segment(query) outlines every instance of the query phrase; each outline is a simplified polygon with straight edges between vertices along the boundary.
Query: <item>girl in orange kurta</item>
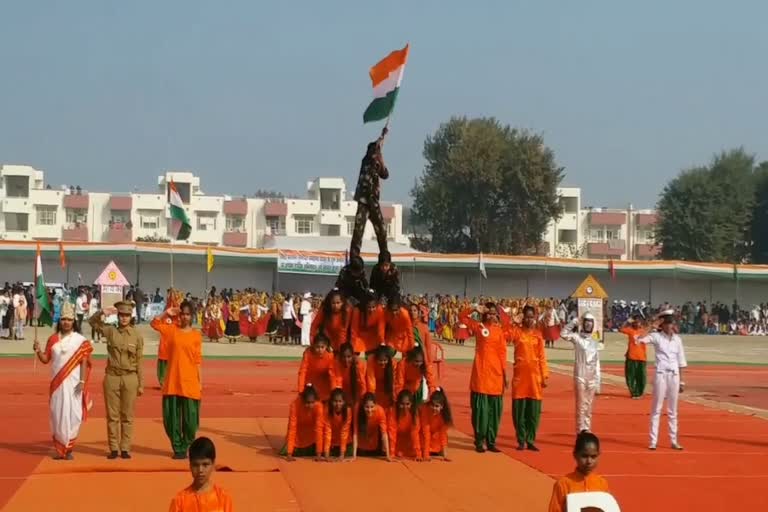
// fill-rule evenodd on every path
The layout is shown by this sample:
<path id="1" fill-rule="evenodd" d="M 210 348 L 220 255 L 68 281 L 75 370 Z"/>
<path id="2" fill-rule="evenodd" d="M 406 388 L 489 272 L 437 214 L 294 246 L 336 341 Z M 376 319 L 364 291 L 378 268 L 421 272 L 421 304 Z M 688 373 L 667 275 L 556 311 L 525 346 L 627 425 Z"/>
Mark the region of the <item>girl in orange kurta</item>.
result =
<path id="1" fill-rule="evenodd" d="M 421 439 L 424 460 L 429 461 L 432 456 L 441 456 L 445 462 L 450 462 L 447 452 L 448 434 L 448 429 L 453 425 L 451 411 L 444 390 L 438 386 L 432 394 L 429 401 L 421 406 L 419 410 L 420 417 Z"/>
<path id="2" fill-rule="evenodd" d="M 383 456 L 387 461 L 391 461 L 388 434 L 387 415 L 384 409 L 376 403 L 376 399 L 373 393 L 368 392 L 361 399 L 354 416 L 353 459 L 359 456 Z"/>
<path id="3" fill-rule="evenodd" d="M 387 345 L 380 345 L 378 349 L 369 357 L 366 366 L 366 383 L 367 391 L 375 394 L 377 404 L 387 409 L 391 408 L 394 402 L 394 368 L 395 364 L 391 350 Z"/>
<path id="4" fill-rule="evenodd" d="M 412 392 L 417 405 L 423 402 L 435 390 L 435 382 L 431 366 L 426 362 L 422 347 L 417 345 L 410 351 L 406 353 L 405 358 L 398 363 L 395 371 L 394 384 L 394 392 L 397 396 L 404 388 Z"/>
<path id="5" fill-rule="evenodd" d="M 466 325 L 476 341 L 475 354 L 470 383 L 472 420 L 474 431 L 475 450 L 480 453 L 485 452 L 485 445 L 490 452 L 500 452 L 495 445 L 502 415 L 504 391 L 508 385 L 506 369 L 507 365 L 507 342 L 510 337 L 509 328 L 500 323 L 497 307 L 494 303 L 488 303 L 484 306 L 477 307 L 483 322 L 478 322 L 470 317 L 471 309 L 464 310 L 460 315 L 460 321 Z"/>
<path id="6" fill-rule="evenodd" d="M 324 446 L 323 453 L 326 460 L 339 462 L 344 460 L 345 456 L 351 455 L 348 451 L 348 443 L 351 430 L 352 412 L 345 400 L 343 391 L 338 388 L 332 391 L 329 403 L 323 416 L 323 426 Z"/>
<path id="7" fill-rule="evenodd" d="M 389 441 L 391 452 L 397 458 L 404 457 L 415 458 L 416 461 L 421 461 L 422 453 L 420 437 L 420 428 L 418 410 L 412 393 L 404 389 L 398 394 L 396 406 L 389 411 L 388 425 L 389 429 Z"/>
<path id="8" fill-rule="evenodd" d="M 341 345 L 335 354 L 333 374 L 335 379 L 334 387 L 343 389 L 345 400 L 349 405 L 355 405 L 366 392 L 367 388 L 365 363 L 357 357 L 355 355 L 351 344 L 348 342 Z"/>
<path id="9" fill-rule="evenodd" d="M 414 342 L 419 344 L 422 346 L 426 362 L 431 364 L 432 350 L 432 345 L 433 341 L 428 326 L 422 313 L 421 307 L 417 303 L 412 303 L 409 307 L 409 311 L 413 327 L 414 337 Z"/>
<path id="10" fill-rule="evenodd" d="M 361 303 L 353 309 L 351 320 L 351 342 L 356 353 L 365 352 L 366 357 L 370 356 L 385 339 L 386 320 L 383 308 L 376 300 L 374 296 L 370 295 L 366 299 L 365 303 Z"/>
<path id="11" fill-rule="evenodd" d="M 328 352 L 329 342 L 325 335 L 319 334 L 313 341 L 312 346 L 305 349 L 300 366 L 298 377 L 298 389 L 303 390 L 307 384 L 312 384 L 316 391 L 319 398 L 322 402 L 327 402 L 329 398 L 335 379 L 333 372 L 334 366 L 334 358 L 332 354 Z"/>
<path id="12" fill-rule="evenodd" d="M 323 446 L 323 407 L 318 399 L 317 392 L 311 384 L 307 385 L 295 400 L 291 403 L 289 411 L 288 429 L 286 439 L 286 444 L 281 453 L 289 461 L 293 461 L 295 457 L 307 457 L 314 456 L 318 459 Z"/>
<path id="13" fill-rule="evenodd" d="M 518 443 L 517 450 L 527 449 L 533 451 L 539 451 L 534 443 L 541 416 L 542 388 L 546 386 L 549 371 L 546 360 L 544 337 L 542 332 L 536 324 L 536 316 L 534 308 L 527 304 L 523 309 L 523 328 L 512 328 L 512 341 L 514 348 L 514 361 L 512 387 L 512 395 L 513 417 Z"/>
<path id="14" fill-rule="evenodd" d="M 168 366 L 162 389 L 162 407 L 163 421 L 166 433 L 170 439 L 175 459 L 186 459 L 187 450 L 195 438 L 198 427 L 202 386 L 201 366 L 202 362 L 202 336 L 200 331 L 191 327 L 192 305 L 185 299 L 178 308 L 170 308 L 159 317 L 152 320 L 152 327 L 165 332 L 167 337 Z M 171 318 L 177 318 L 178 327 L 175 322 Z"/>
<path id="15" fill-rule="evenodd" d="M 352 315 L 342 294 L 338 289 L 334 289 L 326 296 L 320 309 L 312 322 L 310 334 L 311 340 L 314 340 L 319 333 L 323 333 L 330 341 L 332 350 L 336 352 L 342 344 L 347 343 L 349 324 Z"/>
<path id="16" fill-rule="evenodd" d="M 387 305 L 386 314 L 386 321 L 385 342 L 394 350 L 398 352 L 405 353 L 411 350 L 414 346 L 414 340 L 413 325 L 408 310 L 401 306 L 401 302 L 399 296 L 391 297 Z"/>
<path id="17" fill-rule="evenodd" d="M 597 467 L 600 451 L 600 441 L 594 434 L 584 431 L 577 436 L 573 454 L 577 464 L 575 471 L 557 480 L 554 484 L 548 512 L 567 512 L 566 504 L 567 494 L 586 492 L 609 492 L 608 484 L 604 478 L 594 472 Z"/>

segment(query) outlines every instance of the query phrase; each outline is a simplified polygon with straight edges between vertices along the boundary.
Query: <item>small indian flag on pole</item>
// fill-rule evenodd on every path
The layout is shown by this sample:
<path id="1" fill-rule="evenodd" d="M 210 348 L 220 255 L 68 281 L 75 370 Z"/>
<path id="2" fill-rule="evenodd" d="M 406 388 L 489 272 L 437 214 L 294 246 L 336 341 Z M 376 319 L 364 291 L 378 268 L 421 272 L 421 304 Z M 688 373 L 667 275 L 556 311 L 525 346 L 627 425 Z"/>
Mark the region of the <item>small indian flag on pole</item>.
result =
<path id="1" fill-rule="evenodd" d="M 191 233 L 191 225 L 184 208 L 183 203 L 174 182 L 171 179 L 169 186 L 169 202 L 171 222 L 171 235 L 177 240 L 187 240 Z"/>
<path id="2" fill-rule="evenodd" d="M 364 114 L 364 123 L 379 121 L 385 119 L 391 115 L 398 94 L 409 52 L 409 44 L 402 49 L 394 51 L 387 56 L 370 69 L 370 76 L 373 87 L 374 98 L 367 108 Z"/>
<path id="3" fill-rule="evenodd" d="M 41 260 L 41 252 L 40 245 L 38 242 L 37 247 L 35 265 L 35 300 L 39 313 L 38 320 L 40 324 L 52 326 L 52 319 L 51 308 L 45 283 Z"/>

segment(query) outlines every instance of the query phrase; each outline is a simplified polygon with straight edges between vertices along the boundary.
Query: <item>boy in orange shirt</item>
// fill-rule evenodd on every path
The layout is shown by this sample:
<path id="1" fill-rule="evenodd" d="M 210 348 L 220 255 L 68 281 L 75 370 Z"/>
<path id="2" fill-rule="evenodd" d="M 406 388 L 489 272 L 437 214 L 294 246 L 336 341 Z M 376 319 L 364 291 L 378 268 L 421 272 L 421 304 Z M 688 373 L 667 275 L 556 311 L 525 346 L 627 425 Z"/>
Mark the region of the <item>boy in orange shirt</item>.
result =
<path id="1" fill-rule="evenodd" d="M 567 512 L 566 503 L 568 494 L 586 492 L 609 492 L 608 485 L 605 479 L 593 472 L 597 467 L 600 451 L 600 442 L 596 435 L 585 431 L 577 436 L 573 453 L 577 466 L 575 471 L 558 479 L 554 485 L 548 512 Z"/>
<path id="2" fill-rule="evenodd" d="M 169 512 L 233 512 L 232 500 L 229 494 L 213 482 L 213 475 L 215 471 L 215 460 L 216 456 L 214 443 L 208 438 L 200 437 L 189 446 L 189 464 L 193 479 L 192 484 L 178 493 L 171 502 Z"/>
<path id="3" fill-rule="evenodd" d="M 646 385 L 647 373 L 646 369 L 647 363 L 646 344 L 637 343 L 637 339 L 646 335 L 647 331 L 641 324 L 641 319 L 640 315 L 633 315 L 632 319 L 620 328 L 619 332 L 626 335 L 628 339 L 628 348 L 625 357 L 625 380 L 632 399 L 638 399 L 643 396 Z"/>

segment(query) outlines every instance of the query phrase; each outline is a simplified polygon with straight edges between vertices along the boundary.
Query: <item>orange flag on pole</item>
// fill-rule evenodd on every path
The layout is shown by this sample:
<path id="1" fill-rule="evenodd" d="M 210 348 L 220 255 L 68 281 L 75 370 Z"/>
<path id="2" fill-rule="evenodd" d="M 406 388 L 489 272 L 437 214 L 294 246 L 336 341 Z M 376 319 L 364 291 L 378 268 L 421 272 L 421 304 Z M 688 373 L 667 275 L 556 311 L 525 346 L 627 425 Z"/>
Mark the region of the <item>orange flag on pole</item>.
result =
<path id="1" fill-rule="evenodd" d="M 65 269 L 67 265 L 66 255 L 65 252 L 64 247 L 62 242 L 59 242 L 59 253 L 60 265 L 62 269 Z"/>

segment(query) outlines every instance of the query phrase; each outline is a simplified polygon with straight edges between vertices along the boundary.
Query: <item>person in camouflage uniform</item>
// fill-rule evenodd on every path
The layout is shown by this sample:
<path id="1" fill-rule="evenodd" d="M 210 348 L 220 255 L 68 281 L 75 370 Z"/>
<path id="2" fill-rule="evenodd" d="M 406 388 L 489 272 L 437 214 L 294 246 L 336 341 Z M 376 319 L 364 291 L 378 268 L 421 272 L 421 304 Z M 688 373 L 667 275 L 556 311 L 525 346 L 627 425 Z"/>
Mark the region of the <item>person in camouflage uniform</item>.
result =
<path id="1" fill-rule="evenodd" d="M 352 256 L 348 264 L 343 267 L 340 272 L 335 286 L 344 296 L 354 304 L 362 302 L 365 298 L 368 291 L 368 284 L 365 273 L 364 262 L 360 256 Z"/>
<path id="2" fill-rule="evenodd" d="M 385 127 L 377 140 L 368 144 L 367 152 L 362 161 L 357 185 L 354 197 L 358 204 L 350 249 L 350 258 L 360 255 L 362 240 L 366 223 L 370 219 L 375 231 L 380 253 L 387 252 L 387 235 L 379 202 L 380 196 L 380 179 L 387 179 L 390 173 L 384 163 L 381 148 L 384 138 L 389 130 Z"/>
<path id="3" fill-rule="evenodd" d="M 389 300 L 393 297 L 400 296 L 400 273 L 397 267 L 392 261 L 390 252 L 386 251 L 379 254 L 378 262 L 371 271 L 370 286 L 374 291 L 378 300 L 381 301 L 383 298 Z"/>

